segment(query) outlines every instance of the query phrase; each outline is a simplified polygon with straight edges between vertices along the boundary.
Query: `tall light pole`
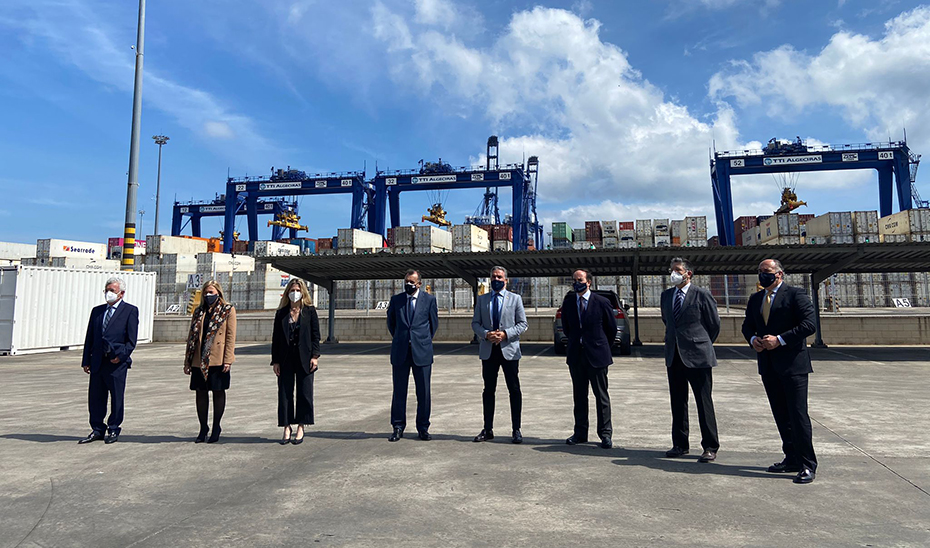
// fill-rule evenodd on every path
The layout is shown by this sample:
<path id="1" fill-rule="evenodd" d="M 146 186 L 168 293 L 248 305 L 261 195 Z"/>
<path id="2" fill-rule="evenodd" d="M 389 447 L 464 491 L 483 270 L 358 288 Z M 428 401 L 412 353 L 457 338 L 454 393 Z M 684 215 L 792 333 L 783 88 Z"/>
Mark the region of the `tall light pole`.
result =
<path id="1" fill-rule="evenodd" d="M 157 177 L 155 201 L 156 201 L 155 208 L 154 235 L 159 235 L 159 212 L 160 190 L 160 177 L 162 153 L 162 146 L 166 144 L 169 140 L 169 137 L 161 135 L 157 135 L 152 137 L 155 142 L 158 146 L 158 160 Z"/>
<path id="2" fill-rule="evenodd" d="M 135 223 L 138 182 L 139 143 L 141 126 L 142 88 L 144 33 L 145 9 L 145 0 L 139 0 L 139 5 L 135 66 L 130 155 L 128 181 L 123 250 L 121 265 L 121 271 L 134 271 L 135 243 Z"/>

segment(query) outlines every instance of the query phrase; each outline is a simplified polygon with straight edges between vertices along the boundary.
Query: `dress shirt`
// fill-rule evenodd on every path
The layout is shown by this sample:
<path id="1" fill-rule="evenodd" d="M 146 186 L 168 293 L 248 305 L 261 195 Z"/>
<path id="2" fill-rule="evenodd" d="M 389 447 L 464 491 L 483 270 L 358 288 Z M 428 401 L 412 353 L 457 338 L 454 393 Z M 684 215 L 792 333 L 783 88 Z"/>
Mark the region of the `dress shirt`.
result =
<path id="1" fill-rule="evenodd" d="M 784 282 L 777 285 L 771 292 L 771 303 L 774 303 L 775 297 L 778 291 Z M 784 341 L 780 335 L 776 335 L 780 345 L 785 345 Z M 750 345 L 752 345 L 754 341 L 757 337 L 753 336 L 750 340 Z M 763 299 L 762 307 L 764 307 L 766 295 Z"/>
<path id="2" fill-rule="evenodd" d="M 112 316 L 114 316 L 118 306 L 119 306 L 122 301 L 122 299 L 118 299 L 115 303 L 111 305 L 107 302 L 108 309 L 105 310 L 103 315 L 101 319 L 101 325 L 102 325 L 108 311 L 110 307 L 114 310 L 111 316 L 110 320 L 112 320 Z"/>

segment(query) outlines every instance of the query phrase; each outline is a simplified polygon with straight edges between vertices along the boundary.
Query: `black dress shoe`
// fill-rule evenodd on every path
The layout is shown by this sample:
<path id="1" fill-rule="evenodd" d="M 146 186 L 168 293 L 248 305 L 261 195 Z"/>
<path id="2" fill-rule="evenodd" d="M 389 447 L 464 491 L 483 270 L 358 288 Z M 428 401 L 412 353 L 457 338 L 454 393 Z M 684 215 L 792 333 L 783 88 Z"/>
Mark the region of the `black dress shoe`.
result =
<path id="1" fill-rule="evenodd" d="M 588 442 L 587 437 L 583 437 L 576 434 L 573 435 L 566 439 L 566 444 L 570 445 L 574 445 Z"/>
<path id="2" fill-rule="evenodd" d="M 292 436 L 291 432 L 287 432 L 287 433 L 282 435 L 282 439 L 277 442 L 282 445 L 286 445 L 290 443 L 291 441 Z"/>
<path id="3" fill-rule="evenodd" d="M 512 443 L 517 444 L 521 444 L 523 441 L 523 437 L 521 432 L 520 429 L 514 429 L 512 435 Z"/>
<path id="4" fill-rule="evenodd" d="M 117 442 L 119 437 L 119 433 L 111 432 L 109 432 L 106 437 L 105 440 L 105 444 L 111 444 Z"/>
<path id="5" fill-rule="evenodd" d="M 221 427 L 218 427 L 214 428 L 212 433 L 207 441 L 207 443 L 214 443 L 218 442 L 220 435 L 221 431 Z"/>
<path id="6" fill-rule="evenodd" d="M 814 481 L 816 475 L 814 471 L 806 467 L 802 467 L 798 474 L 794 479 L 793 482 L 797 484 L 808 484 Z"/>
<path id="7" fill-rule="evenodd" d="M 776 463 L 768 467 L 767 471 L 771 473 L 795 473 L 801 471 L 801 466 L 796 464 L 787 463 L 784 459 L 782 462 Z"/>
<path id="8" fill-rule="evenodd" d="M 678 458 L 688 454 L 690 450 L 676 446 L 672 446 L 674 447 L 666 452 L 666 457 L 671 458 Z"/>
<path id="9" fill-rule="evenodd" d="M 600 447 L 604 449 L 609 449 L 613 446 L 611 437 L 609 436 L 602 436 L 601 439 Z"/>
<path id="10" fill-rule="evenodd" d="M 202 443 L 206 441 L 206 438 L 209 431 L 209 428 L 202 428 L 199 433 L 196 439 L 195 438 L 195 443 Z"/>
<path id="11" fill-rule="evenodd" d="M 418 435 L 419 439 L 425 441 L 430 441 L 432 440 L 432 436 L 426 431 L 422 431 L 418 433 Z"/>
<path id="12" fill-rule="evenodd" d="M 78 441 L 79 444 L 85 444 L 104 439 L 104 435 L 94 432 L 93 432 L 86 437 Z"/>
<path id="13" fill-rule="evenodd" d="M 291 444 L 296 445 L 297 445 L 301 444 L 304 440 L 304 438 L 299 438 L 299 439 L 295 437 L 292 441 L 291 439 Z"/>
<path id="14" fill-rule="evenodd" d="M 493 431 L 491 430 L 482 429 L 478 435 L 474 438 L 473 442 L 482 442 L 492 440 L 494 439 Z"/>
<path id="15" fill-rule="evenodd" d="M 713 462 L 716 458 L 717 451 L 711 450 L 705 450 L 699 458 L 697 462 L 706 463 Z"/>
<path id="16" fill-rule="evenodd" d="M 403 437 L 403 430 L 404 429 L 395 427 L 392 434 L 391 435 L 388 439 L 389 442 L 395 442 L 399 440 L 399 439 Z"/>

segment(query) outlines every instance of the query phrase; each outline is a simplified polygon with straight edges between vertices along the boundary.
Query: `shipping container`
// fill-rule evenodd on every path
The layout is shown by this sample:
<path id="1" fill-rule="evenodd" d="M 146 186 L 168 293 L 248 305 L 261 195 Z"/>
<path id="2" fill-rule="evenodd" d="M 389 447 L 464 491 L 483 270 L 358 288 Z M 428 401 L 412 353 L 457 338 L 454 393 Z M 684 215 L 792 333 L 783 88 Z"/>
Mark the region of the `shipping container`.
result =
<path id="1" fill-rule="evenodd" d="M 398 226 L 393 229 L 394 246 L 414 246 L 414 226 Z"/>
<path id="2" fill-rule="evenodd" d="M 573 235 L 572 242 L 579 241 L 586 241 L 586 233 L 585 229 L 581 228 L 582 229 L 573 229 Z"/>
<path id="3" fill-rule="evenodd" d="M 255 267 L 255 262 L 254 258 L 243 255 L 236 255 L 221 253 L 199 253 L 197 256 L 197 273 L 210 274 L 218 272 L 248 271 L 253 271 Z"/>
<path id="4" fill-rule="evenodd" d="M 125 301 L 139 307 L 138 343 L 152 342 L 156 277 L 154 273 L 79 270 L 45 267 L 14 266 L 0 268 L 0 342 L 0 353 L 11 354 L 62 350 L 84 345 L 89 315 L 93 307 L 104 303 L 104 287 L 109 277 L 119 277 L 126 282 Z"/>
<path id="5" fill-rule="evenodd" d="M 577 240 L 572 242 L 572 249 L 578 250 L 591 249 L 593 245 L 587 241 L 579 241 Z"/>
<path id="6" fill-rule="evenodd" d="M 297 256 L 301 255 L 300 246 L 291 244 L 281 243 L 273 241 L 259 241 L 249 241 L 249 250 L 253 256 Z"/>
<path id="7" fill-rule="evenodd" d="M 851 212 L 831 212 L 811 219 L 806 222 L 806 236 L 852 235 L 854 232 L 854 219 Z"/>
<path id="8" fill-rule="evenodd" d="M 585 221 L 585 239 L 588 241 L 596 241 L 600 242 L 602 238 L 601 224 L 597 221 Z"/>
<path id="9" fill-rule="evenodd" d="M 654 236 L 654 243 L 655 247 L 667 247 L 671 245 L 671 237 L 667 235 L 660 235 L 658 234 Z"/>
<path id="10" fill-rule="evenodd" d="M 553 238 L 551 246 L 552 249 L 571 249 L 573 242 L 569 240 L 565 239 L 559 239 Z"/>
<path id="11" fill-rule="evenodd" d="M 685 227 L 684 220 L 672 220 L 670 224 L 670 236 L 673 238 L 677 238 L 680 240 L 684 234 L 685 238 L 687 236 Z"/>
<path id="12" fill-rule="evenodd" d="M 767 243 L 769 240 L 785 236 L 800 236 L 800 232 L 798 215 L 794 214 L 780 214 L 767 219 L 760 224 L 760 239 L 759 243 Z"/>
<path id="13" fill-rule="evenodd" d="M 467 224 L 465 225 L 457 225 L 452 228 L 452 239 L 453 251 L 460 252 L 478 252 L 490 250 L 491 241 L 488 232 L 475 225 Z"/>
<path id="14" fill-rule="evenodd" d="M 496 242 L 501 241 L 505 241 L 512 242 L 513 238 L 513 230 L 511 225 L 505 224 L 500 225 L 493 225 L 493 241 Z"/>
<path id="15" fill-rule="evenodd" d="M 432 226 L 417 226 L 414 233 L 414 240 L 413 244 L 415 248 L 432 248 L 451 252 L 453 244 L 453 236 L 451 232 Z M 417 251 L 421 253 L 426 251 Z"/>
<path id="16" fill-rule="evenodd" d="M 637 235 L 635 242 L 636 247 L 641 248 L 647 248 L 654 247 L 654 241 L 652 235 L 644 236 Z"/>
<path id="17" fill-rule="evenodd" d="M 683 226 L 684 230 L 681 236 L 682 240 L 703 240 L 706 247 L 707 231 L 707 221 L 705 216 L 691 216 L 689 217 L 685 217 Z"/>
<path id="18" fill-rule="evenodd" d="M 639 219 L 635 221 L 635 229 L 637 237 L 651 237 L 653 234 L 653 227 L 651 219 Z"/>
<path id="19" fill-rule="evenodd" d="M 635 231 L 635 223 L 632 221 L 621 222 L 618 222 L 618 231 Z"/>
<path id="20" fill-rule="evenodd" d="M 508 240 L 495 240 L 493 243 L 493 251 L 513 251 L 513 246 L 512 241 Z"/>
<path id="21" fill-rule="evenodd" d="M 757 226 L 754 226 L 745 231 L 741 236 L 742 245 L 747 246 L 756 246 L 761 244 L 761 228 Z"/>
<path id="22" fill-rule="evenodd" d="M 0 259 L 7 260 L 21 260 L 24 258 L 32 258 L 37 257 L 37 245 L 33 244 L 27 244 L 7 242 L 0 242 Z"/>
<path id="23" fill-rule="evenodd" d="M 573 238 L 573 229 L 565 222 L 552 222 L 552 236 L 553 240 L 558 239 L 563 240 L 567 240 L 570 242 Z"/>
<path id="24" fill-rule="evenodd" d="M 101 259 L 82 257 L 55 257 L 46 259 L 37 258 L 35 262 L 35 266 L 40 266 L 84 270 L 96 270 L 119 271 L 121 264 L 120 260 L 106 259 Z"/>
<path id="25" fill-rule="evenodd" d="M 909 234 L 913 232 L 918 233 L 923 232 L 921 221 L 921 215 L 920 210 L 911 209 L 899 212 L 879 219 L 879 234 L 898 235 Z"/>
<path id="26" fill-rule="evenodd" d="M 75 257 L 94 258 L 104 260 L 107 258 L 108 247 L 104 244 L 56 239 L 39 239 L 37 241 L 35 257 L 40 258 L 65 257 Z"/>
<path id="27" fill-rule="evenodd" d="M 336 249 L 344 250 L 364 248 L 362 249 L 381 248 L 383 245 L 383 238 L 381 234 L 373 233 L 357 229 L 350 229 L 338 229 L 337 234 L 338 244 Z"/>
<path id="28" fill-rule="evenodd" d="M 320 252 L 322 250 L 329 250 L 333 249 L 333 238 L 319 238 L 315 241 L 317 241 L 317 252 Z"/>
<path id="29" fill-rule="evenodd" d="M 653 232 L 654 236 L 670 236 L 670 224 L 669 219 L 653 219 Z"/>
<path id="30" fill-rule="evenodd" d="M 615 249 L 619 247 L 619 242 L 620 240 L 616 237 L 611 237 L 605 236 L 602 240 L 602 247 L 606 249 Z"/>
<path id="31" fill-rule="evenodd" d="M 857 234 L 855 237 L 855 243 L 880 243 L 880 238 L 879 234 Z"/>
<path id="32" fill-rule="evenodd" d="M 186 238 L 180 237 L 151 235 L 146 237 L 146 241 L 147 253 L 158 255 L 167 254 L 182 254 L 186 255 L 190 254 L 205 253 L 208 251 L 208 241 L 204 239 Z"/>
<path id="33" fill-rule="evenodd" d="M 854 234 L 878 234 L 879 232 L 878 216 L 877 211 L 872 210 L 870 211 L 857 211 L 852 213 L 853 221 L 853 230 Z"/>
<path id="34" fill-rule="evenodd" d="M 601 235 L 603 239 L 610 237 L 616 237 L 618 232 L 618 226 L 616 220 L 604 220 L 600 221 L 601 227 Z"/>

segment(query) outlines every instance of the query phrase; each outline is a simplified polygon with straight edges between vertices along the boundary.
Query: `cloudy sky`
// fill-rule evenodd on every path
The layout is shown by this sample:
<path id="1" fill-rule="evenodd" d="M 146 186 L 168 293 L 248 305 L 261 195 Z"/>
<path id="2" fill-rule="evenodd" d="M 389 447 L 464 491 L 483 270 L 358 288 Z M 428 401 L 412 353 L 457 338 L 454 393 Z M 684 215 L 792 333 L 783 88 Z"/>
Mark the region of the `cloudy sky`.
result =
<path id="1" fill-rule="evenodd" d="M 542 221 L 564 220 L 578 228 L 585 220 L 714 215 L 708 167 L 708 151 L 753 148 L 771 138 L 802 138 L 816 144 L 901 140 L 904 128 L 913 151 L 930 152 L 930 6 L 903 0 L 652 0 L 647 2 L 483 0 L 164 0 L 149 3 L 147 10 L 139 204 L 145 234 L 153 229 L 157 148 L 150 135 L 170 135 L 163 154 L 161 231 L 169 232 L 173 200 L 205 200 L 225 191 L 225 176 L 260 175 L 287 165 L 311 172 L 415 168 L 419 159 L 441 159 L 457 166 L 482 163 L 487 136 L 501 136 L 501 162 L 521 162 L 525 156 L 539 156 L 539 211 Z M 128 0 L 4 0 L 0 5 L 0 240 L 28 242 L 47 237 L 94 241 L 120 235 L 125 211 L 137 4 Z M 877 175 L 863 171 L 801 175 L 797 191 L 811 213 L 878 208 Z M 313 237 L 330 236 L 349 223 L 350 199 L 333 196 L 301 198 L 301 214 Z M 778 203 L 778 188 L 770 176 L 734 178 L 736 215 L 771 213 Z M 481 191 L 454 191 L 447 195 L 446 208 L 456 223 L 479 207 Z M 406 193 L 402 200 L 402 223 L 413 222 L 426 212 L 426 193 Z M 221 229 L 219 221 L 203 225 L 211 236 Z M 509 213 L 509 192 L 502 191 L 502 213 Z"/>

